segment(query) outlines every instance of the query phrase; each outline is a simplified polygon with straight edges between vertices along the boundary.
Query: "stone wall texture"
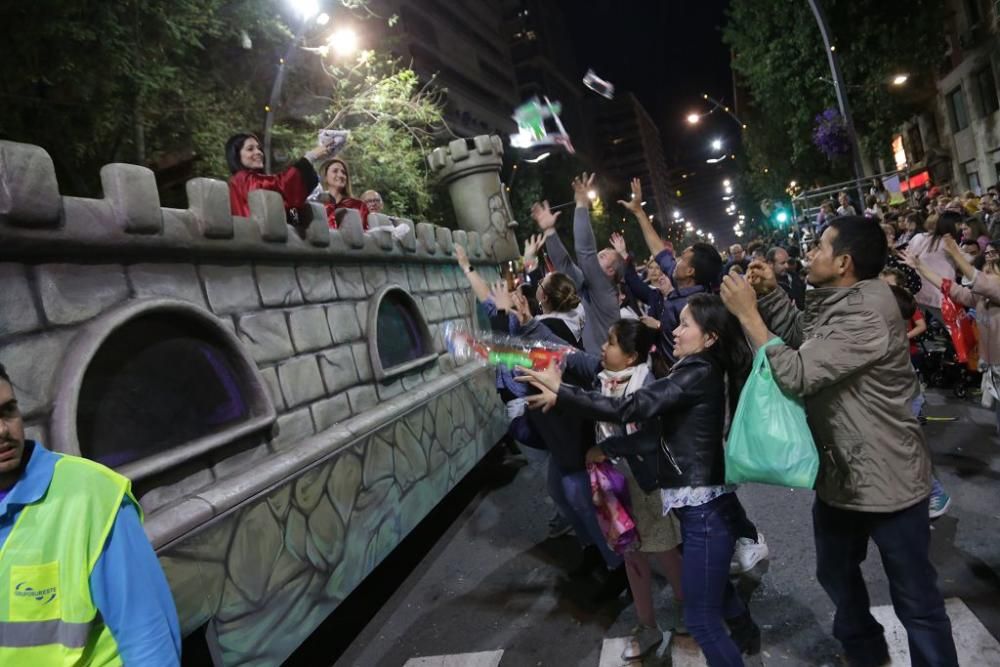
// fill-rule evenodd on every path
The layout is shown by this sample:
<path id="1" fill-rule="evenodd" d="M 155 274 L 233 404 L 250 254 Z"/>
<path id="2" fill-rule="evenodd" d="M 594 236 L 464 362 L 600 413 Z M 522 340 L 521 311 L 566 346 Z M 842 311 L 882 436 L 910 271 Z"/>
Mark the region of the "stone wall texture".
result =
<path id="1" fill-rule="evenodd" d="M 363 232 L 357 215 L 348 215 L 331 231 L 317 206 L 310 225 L 301 232 L 287 226 L 270 192 L 253 193 L 250 219 L 230 216 L 226 184 L 206 178 L 188 182 L 189 209 L 161 209 L 152 173 L 135 165 L 107 165 L 101 172 L 106 198 L 97 201 L 60 195 L 50 157 L 39 147 L 0 141 L 0 359 L 9 369 L 31 437 L 68 453 L 77 453 L 74 424 L 66 421 L 67 378 L 82 377 L 80 351 L 121 325 L 122 313 L 147 304 L 177 304 L 214 324 L 252 371 L 252 383 L 262 399 L 255 427 L 169 450 L 155 465 L 124 465 L 146 514 L 146 531 L 159 554 L 176 600 L 185 635 L 206 630 L 224 665 L 279 665 L 503 435 L 506 424 L 489 369 L 457 365 L 446 353 L 442 333 L 449 321 L 474 326 L 474 303 L 454 259 L 454 242 L 464 243 L 485 279 L 498 278 L 497 263 L 511 258 L 510 212 L 498 203 L 500 142 L 483 137 L 435 153 L 458 206 L 475 208 L 459 218 L 474 221 L 480 212 L 495 211 L 490 225 L 456 231 L 373 214 L 372 225 L 406 224 L 411 232 L 400 241 L 383 232 Z M 416 367 L 378 382 L 373 371 L 369 315 L 384 286 L 395 285 L 411 295 L 430 331 L 434 350 Z M 491 178 L 483 178 L 483 169 L 496 167 Z"/>

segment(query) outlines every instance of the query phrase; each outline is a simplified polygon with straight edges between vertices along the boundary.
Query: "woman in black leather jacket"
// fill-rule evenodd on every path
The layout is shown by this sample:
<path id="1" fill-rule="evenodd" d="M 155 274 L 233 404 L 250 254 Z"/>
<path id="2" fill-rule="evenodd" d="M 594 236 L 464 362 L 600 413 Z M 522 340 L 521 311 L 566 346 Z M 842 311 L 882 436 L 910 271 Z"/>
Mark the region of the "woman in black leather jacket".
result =
<path id="1" fill-rule="evenodd" d="M 525 369 L 519 378 L 541 388 L 543 393 L 529 400 L 529 404 L 597 419 L 625 423 L 659 418 L 659 443 L 638 435 L 607 439 L 588 456 L 593 461 L 609 455 L 629 455 L 631 465 L 637 465 L 637 453 L 648 452 L 638 460 L 646 461 L 663 493 L 664 514 L 673 510 L 680 521 L 683 538 L 683 580 L 685 621 L 710 665 L 743 665 L 741 654 L 760 651 L 760 632 L 727 577 L 736 539 L 745 516 L 731 485 L 725 485 L 723 433 L 727 407 L 733 412 L 750 366 L 750 352 L 738 322 L 730 315 L 717 295 L 697 294 L 690 298 L 674 331 L 676 362 L 668 375 L 624 397 L 612 397 L 561 383 L 561 373 L 556 367 L 540 372 Z M 730 626 L 731 636 L 726 631 L 724 621 Z"/>

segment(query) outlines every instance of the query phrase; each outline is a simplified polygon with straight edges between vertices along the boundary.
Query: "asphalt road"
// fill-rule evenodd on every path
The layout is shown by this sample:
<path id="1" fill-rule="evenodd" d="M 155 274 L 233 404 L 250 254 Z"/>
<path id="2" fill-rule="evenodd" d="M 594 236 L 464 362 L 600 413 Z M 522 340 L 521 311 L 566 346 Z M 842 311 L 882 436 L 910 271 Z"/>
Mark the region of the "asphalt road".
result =
<path id="1" fill-rule="evenodd" d="M 574 537 L 546 540 L 547 522 L 554 509 L 545 494 L 543 466 L 509 467 L 494 455 L 485 460 L 342 606 L 286 664 L 387 667 L 410 665 L 598 666 L 606 639 L 626 635 L 636 618 L 627 598 L 596 608 L 586 603 L 587 589 L 565 576 L 579 554 Z M 932 554 L 944 596 L 964 603 L 981 635 L 1000 639 L 1000 442 L 995 431 L 993 414 L 970 401 L 961 401 L 933 392 L 928 397 L 927 414 L 938 417 L 959 417 L 953 422 L 932 421 L 925 427 L 939 478 L 953 498 L 950 512 L 932 524 Z M 840 665 L 839 648 L 831 633 L 833 607 L 815 579 L 811 516 L 812 492 L 750 484 L 738 492 L 750 516 L 765 535 L 771 551 L 770 559 L 741 581 L 741 592 L 750 596 L 752 613 L 763 629 L 764 665 Z M 864 566 L 873 606 L 889 605 L 891 599 L 874 546 Z M 413 660 L 420 657 L 478 653 L 483 655 L 448 660 Z M 671 603 L 669 589 L 664 589 L 657 604 L 664 617 Z M 1000 664 L 991 657 L 977 664 Z"/>

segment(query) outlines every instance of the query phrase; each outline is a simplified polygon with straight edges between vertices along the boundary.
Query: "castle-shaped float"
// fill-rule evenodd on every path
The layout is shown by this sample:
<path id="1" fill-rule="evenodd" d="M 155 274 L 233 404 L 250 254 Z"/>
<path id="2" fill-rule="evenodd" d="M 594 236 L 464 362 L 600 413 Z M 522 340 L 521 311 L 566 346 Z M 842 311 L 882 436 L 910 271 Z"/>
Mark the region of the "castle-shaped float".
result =
<path id="1" fill-rule="evenodd" d="M 145 513 L 145 527 L 173 590 L 185 636 L 204 631 L 218 663 L 226 665 L 279 665 L 401 541 L 503 435 L 505 422 L 490 370 L 457 363 L 446 354 L 441 332 L 449 321 L 478 327 L 475 304 L 453 256 L 455 242 L 463 244 L 485 279 L 497 279 L 497 265 L 516 257 L 512 215 L 499 175 L 503 151 L 499 137 L 480 136 L 451 142 L 428 155 L 429 167 L 449 188 L 460 230 L 371 214 L 369 225 L 407 224 L 411 231 L 400 241 L 385 233 L 363 233 L 360 218 L 349 210 L 332 231 L 320 206 L 313 203 L 303 232 L 287 226 L 281 198 L 269 190 L 250 193 L 250 218 L 231 216 L 226 182 L 200 177 L 187 182 L 188 209 L 161 208 L 153 172 L 132 164 L 108 164 L 101 171 L 104 199 L 61 196 L 50 156 L 38 147 L 0 140 L 0 359 L 12 376 L 30 436 L 57 451 L 98 459 L 130 478 Z"/>

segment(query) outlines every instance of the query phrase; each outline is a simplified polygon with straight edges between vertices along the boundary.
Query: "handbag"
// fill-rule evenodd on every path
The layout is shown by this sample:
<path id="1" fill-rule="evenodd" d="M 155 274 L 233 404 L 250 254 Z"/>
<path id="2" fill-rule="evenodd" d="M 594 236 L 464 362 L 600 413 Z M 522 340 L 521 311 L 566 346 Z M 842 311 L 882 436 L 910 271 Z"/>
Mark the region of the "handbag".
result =
<path id="1" fill-rule="evenodd" d="M 977 333 L 974 318 L 961 306 L 955 303 L 950 296 L 950 290 L 953 282 L 949 279 L 942 279 L 941 284 L 942 297 L 941 302 L 941 314 L 952 341 L 957 359 L 960 363 L 966 364 L 970 362 L 970 358 L 977 361 Z"/>
<path id="2" fill-rule="evenodd" d="M 598 522 L 609 548 L 620 554 L 636 549 L 638 545 L 638 536 L 634 521 L 630 514 L 630 498 L 626 479 L 608 460 L 597 463 L 588 463 L 587 468 L 591 485 L 592 497 Z"/>
<path id="3" fill-rule="evenodd" d="M 774 337 L 757 351 L 750 375 L 742 391 L 732 423 L 725 452 L 725 466 L 726 482 L 732 484 L 755 482 L 788 487 L 812 489 L 819 469 L 819 457 L 807 420 L 804 405 L 800 398 L 785 394 L 773 378 L 766 353 L 766 348 L 782 341 Z"/>

